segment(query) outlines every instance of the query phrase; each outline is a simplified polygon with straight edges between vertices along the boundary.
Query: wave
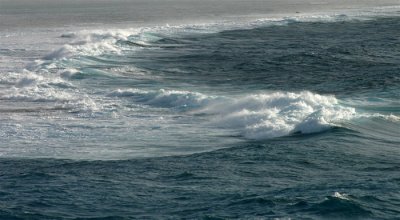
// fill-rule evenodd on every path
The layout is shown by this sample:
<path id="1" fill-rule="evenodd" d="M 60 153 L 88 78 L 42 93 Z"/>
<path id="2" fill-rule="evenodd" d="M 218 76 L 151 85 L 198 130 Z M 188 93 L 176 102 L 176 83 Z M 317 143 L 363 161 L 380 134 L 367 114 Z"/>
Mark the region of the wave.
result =
<path id="1" fill-rule="evenodd" d="M 224 102 L 208 105 L 199 112 L 217 114 L 212 123 L 220 127 L 234 129 L 239 129 L 241 134 L 246 138 L 259 140 L 289 135 L 296 133 L 303 133 L 301 134 L 320 132 L 329 129 L 334 126 L 339 126 L 339 123 L 344 120 L 349 120 L 356 115 L 355 109 L 339 105 L 337 99 L 332 96 L 324 96 L 308 92 L 301 92 L 297 93 L 287 92 L 273 92 L 269 94 L 265 93 L 261 94 L 249 95 L 228 100 Z"/>
<path id="2" fill-rule="evenodd" d="M 127 90 L 117 90 L 112 92 L 108 94 L 108 96 L 115 97 L 128 97 L 133 98 L 135 102 L 138 102 L 155 107 L 169 108 L 182 109 L 191 109 L 200 107 L 205 106 L 217 97 L 208 96 L 201 93 L 185 91 L 171 90 L 160 89 L 159 91 L 146 91 L 138 89 L 129 89 Z"/>
<path id="3" fill-rule="evenodd" d="M 344 127 L 361 132 L 370 134 L 370 136 L 385 137 L 389 140 L 396 136 L 396 128 L 400 120 L 400 117 L 392 114 L 384 114 L 362 111 L 353 106 L 346 105 L 344 101 L 338 100 L 334 95 L 322 95 L 307 91 L 295 92 L 273 91 L 242 95 L 212 95 L 194 91 L 160 89 L 156 90 L 130 89 L 118 89 L 102 95 L 95 96 L 73 87 L 69 88 L 62 88 L 49 78 L 26 72 L 21 79 L 15 81 L 15 86 L 9 89 L 6 93 L 0 94 L 0 99 L 14 101 L 42 102 L 53 103 L 74 112 L 102 112 L 106 111 L 104 106 L 108 105 L 116 107 L 120 114 L 124 115 L 124 108 L 122 103 L 128 103 L 129 108 L 134 108 L 142 106 L 165 109 L 169 112 L 183 114 L 195 117 L 202 117 L 205 125 L 221 129 L 230 130 L 247 139 L 262 140 L 296 134 L 305 134 L 322 132 L 335 127 Z M 77 74 L 73 69 L 60 74 Z M 371 132 L 370 127 L 379 127 L 378 131 Z"/>
<path id="4" fill-rule="evenodd" d="M 52 73 L 36 73 L 25 70 L 20 73 L 8 73 L 14 77 L 8 77 L 9 83 L 11 86 L 0 93 L 0 100 L 27 102 L 45 103 L 54 105 L 58 108 L 75 112 L 89 112 L 100 111 L 99 107 L 89 95 L 78 89 L 72 84 L 64 80 L 57 75 L 53 75 Z M 62 75 L 70 75 L 74 73 L 74 70 L 65 70 L 60 73 Z"/>
<path id="5" fill-rule="evenodd" d="M 275 91 L 243 95 L 207 95 L 199 92 L 161 89 L 156 91 L 136 89 L 117 89 L 106 96 L 122 99 L 134 104 L 149 106 L 155 108 L 163 108 L 188 114 L 194 117 L 207 117 L 207 126 L 231 130 L 248 139 L 261 140 L 297 134 L 319 133 L 335 127 L 341 127 L 366 133 L 373 136 L 369 127 L 373 126 L 380 131 L 375 131 L 375 136 L 396 137 L 396 127 L 400 121 L 400 117 L 393 114 L 384 114 L 359 110 L 355 106 L 351 106 L 331 95 L 322 95 L 307 91 L 297 92 L 279 92 Z"/>
<path id="6" fill-rule="evenodd" d="M 327 218 L 341 219 L 362 218 L 368 218 L 372 217 L 373 213 L 364 207 L 356 200 L 352 197 L 346 194 L 342 194 L 338 192 L 335 192 L 334 195 L 326 197 L 326 199 L 319 203 L 315 204 L 310 208 L 305 210 L 308 212 L 314 213 L 322 217 Z"/>
<path id="7" fill-rule="evenodd" d="M 297 22 L 338 22 L 358 20 L 366 20 L 379 17 L 394 16 L 398 16 L 399 6 L 389 6 L 385 7 L 375 7 L 375 8 L 341 11 L 332 11 L 323 13 L 302 13 L 289 16 L 285 16 L 277 17 L 276 15 L 272 17 L 247 21 L 224 21 L 212 23 L 200 24 L 184 25 L 143 27 L 139 28 L 114 29 L 100 30 L 84 30 L 73 32 L 60 34 L 61 38 L 71 39 L 71 42 L 56 50 L 44 57 L 44 60 L 56 60 L 68 58 L 75 56 L 99 56 L 105 54 L 120 54 L 127 50 L 133 50 L 163 46 L 159 44 L 153 46 L 153 43 L 162 39 L 168 39 L 169 36 L 182 36 L 196 34 L 214 33 L 228 30 L 249 29 L 266 26 L 273 26 L 286 25 Z"/>
<path id="8" fill-rule="evenodd" d="M 204 94 L 196 92 L 169 90 L 149 91 L 145 91 L 137 89 L 129 89 L 127 90 L 117 90 L 109 94 L 109 96 L 124 98 L 129 98 L 138 103 L 155 107 L 168 108 L 172 108 L 186 111 L 194 116 L 199 115 L 205 115 L 209 117 L 209 125 L 225 129 L 232 129 L 238 131 L 246 138 L 259 140 L 289 135 L 296 133 L 309 133 L 320 132 L 329 129 L 334 126 L 340 126 L 340 122 L 348 120 L 356 116 L 355 108 L 342 106 L 338 102 L 334 96 L 325 96 L 306 91 L 297 93 L 289 92 L 277 92 L 254 94 L 234 97 L 228 96 L 208 96 Z"/>
<path id="9" fill-rule="evenodd" d="M 175 47 L 185 43 L 181 36 L 219 32 L 224 30 L 245 29 L 271 25 L 285 25 L 295 22 L 336 22 L 367 19 L 375 17 L 391 15 L 398 15 L 398 7 L 390 7 L 361 12 L 354 11 L 346 13 L 310 14 L 301 14 L 288 17 L 259 19 L 254 21 L 238 22 L 224 22 L 211 24 L 149 27 L 124 29 L 104 30 L 87 30 L 62 34 L 61 37 L 67 39 L 69 43 L 54 51 L 27 68 L 31 71 L 6 79 L 8 83 L 15 85 L 0 95 L 0 99 L 14 101 L 53 102 L 70 106 L 76 111 L 101 111 L 103 104 L 107 102 L 118 107 L 120 101 L 157 108 L 163 108 L 194 116 L 205 116 L 207 125 L 218 128 L 232 130 L 249 139 L 259 140 L 290 135 L 299 133 L 303 134 L 321 132 L 337 126 L 347 126 L 352 119 L 362 117 L 381 117 L 368 113 L 362 114 L 356 106 L 345 104 L 332 95 L 322 95 L 307 91 L 297 92 L 272 91 L 241 95 L 213 95 L 192 91 L 161 89 L 157 90 L 127 89 L 104 88 L 90 87 L 97 82 L 88 82 L 92 79 L 83 77 L 92 66 L 97 70 L 104 67 L 105 71 L 113 72 L 133 72 L 136 77 L 145 78 L 146 72 L 126 69 L 129 62 L 124 63 L 124 59 L 141 50 L 151 50 L 164 47 Z M 388 120 L 394 120 L 397 116 L 388 116 Z M 85 82 L 75 82 L 76 79 L 85 79 Z M 121 79 L 112 83 L 121 83 Z M 163 89 L 168 86 L 158 85 Z M 102 61 L 105 65 L 99 66 Z"/>

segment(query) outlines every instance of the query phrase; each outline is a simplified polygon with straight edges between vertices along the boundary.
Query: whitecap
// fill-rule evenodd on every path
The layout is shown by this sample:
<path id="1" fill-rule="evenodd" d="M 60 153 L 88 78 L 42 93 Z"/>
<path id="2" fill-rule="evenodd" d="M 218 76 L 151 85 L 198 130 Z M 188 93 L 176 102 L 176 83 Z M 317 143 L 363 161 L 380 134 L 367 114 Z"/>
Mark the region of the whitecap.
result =
<path id="1" fill-rule="evenodd" d="M 349 196 L 347 194 L 336 192 L 334 192 L 333 197 L 344 200 L 350 200 Z"/>
<path id="2" fill-rule="evenodd" d="M 215 102 L 206 106 L 198 112 L 216 115 L 213 119 L 212 124 L 222 128 L 233 129 L 237 130 L 246 138 L 259 140 L 289 135 L 295 133 L 309 133 L 320 132 L 329 129 L 333 126 L 337 126 L 341 121 L 350 119 L 356 115 L 355 109 L 350 107 L 345 107 L 338 104 L 338 100 L 333 96 L 325 96 L 305 91 L 297 93 L 287 92 L 278 92 L 255 94 L 233 98 L 227 98 L 219 102 Z"/>
<path id="3" fill-rule="evenodd" d="M 254 94 L 239 96 L 221 96 L 207 95 L 198 92 L 171 90 L 162 89 L 157 91 L 148 91 L 137 89 L 128 89 L 124 90 L 116 90 L 107 95 L 113 97 L 128 98 L 137 104 L 148 105 L 154 107 L 176 109 L 185 111 L 189 114 L 196 115 L 208 115 L 208 124 L 217 128 L 234 130 L 238 132 L 246 138 L 251 139 L 260 140 L 290 135 L 296 133 L 312 133 L 324 131 L 336 126 L 340 126 L 341 122 L 350 120 L 357 115 L 354 108 L 340 105 L 334 96 L 326 95 L 321 95 L 306 91 L 297 93 L 291 92 L 275 92 Z"/>

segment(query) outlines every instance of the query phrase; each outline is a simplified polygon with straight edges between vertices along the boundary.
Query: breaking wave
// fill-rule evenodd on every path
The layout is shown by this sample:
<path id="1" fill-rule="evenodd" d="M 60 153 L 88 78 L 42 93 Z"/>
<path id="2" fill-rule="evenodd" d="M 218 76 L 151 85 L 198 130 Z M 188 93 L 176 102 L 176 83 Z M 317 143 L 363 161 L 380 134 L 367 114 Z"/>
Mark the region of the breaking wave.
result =
<path id="1" fill-rule="evenodd" d="M 333 11 L 322 14 L 314 13 L 310 13 L 298 14 L 290 16 L 266 18 L 247 21 L 228 21 L 213 23 L 191 25 L 159 26 L 135 28 L 100 30 L 84 30 L 61 34 L 61 38 L 71 39 L 71 42 L 58 49 L 44 57 L 45 60 L 54 60 L 68 58 L 75 56 L 99 56 L 107 53 L 120 54 L 127 50 L 131 50 L 152 47 L 152 43 L 164 38 L 171 36 L 181 36 L 206 33 L 214 33 L 228 30 L 245 29 L 251 29 L 264 26 L 279 26 L 299 22 L 339 22 L 357 20 L 367 20 L 379 17 L 392 16 L 398 16 L 398 6 L 389 6 L 387 7 L 378 7 L 367 9 L 352 10 L 337 12 Z M 160 47 L 158 43 L 155 47 Z"/>
<path id="2" fill-rule="evenodd" d="M 289 135 L 296 133 L 312 133 L 324 131 L 334 126 L 339 126 L 342 121 L 349 120 L 356 116 L 355 108 L 342 106 L 334 96 L 325 96 L 306 91 L 297 93 L 289 92 L 277 92 L 254 94 L 239 96 L 208 96 L 197 92 L 166 90 L 162 89 L 158 91 L 146 91 L 136 89 L 116 90 L 108 95 L 111 96 L 129 98 L 136 102 L 154 107 L 183 109 L 188 111 L 191 115 L 206 115 L 210 117 L 209 124 L 220 128 L 237 130 L 246 138 L 259 140 Z"/>
<path id="3" fill-rule="evenodd" d="M 262 19 L 246 22 L 226 22 L 211 24 L 151 27 L 108 30 L 84 30 L 58 35 L 66 44 L 27 66 L 25 71 L 9 73 L 2 73 L 0 99 L 6 107 L 4 111 L 27 112 L 39 109 L 57 109 L 57 117 L 76 120 L 77 124 L 93 123 L 105 127 L 103 132 L 95 134 L 91 129 L 71 129 L 71 134 L 83 136 L 90 144 L 95 140 L 109 148 L 109 142 L 128 146 L 132 143 L 142 146 L 149 145 L 150 141 L 158 144 L 157 137 L 163 137 L 161 145 L 186 148 L 196 142 L 190 139 L 196 137 L 198 146 L 204 146 L 203 140 L 223 136 L 220 141 L 198 150 L 194 146 L 192 152 L 223 147 L 237 141 L 236 137 L 253 140 L 263 140 L 285 136 L 323 132 L 335 127 L 344 127 L 348 129 L 367 133 L 369 137 L 380 136 L 395 140 L 399 120 L 397 106 L 390 105 L 385 109 L 354 103 L 354 97 L 349 97 L 348 101 L 334 90 L 322 92 L 319 87 L 306 86 L 293 88 L 289 85 L 280 87 L 267 87 L 262 83 L 286 83 L 293 71 L 286 69 L 287 63 L 271 59 L 269 65 L 262 66 L 265 60 L 261 59 L 247 66 L 248 62 L 241 59 L 241 54 L 252 56 L 253 49 L 265 43 L 271 43 L 270 39 L 256 39 L 252 45 L 251 33 L 260 34 L 257 27 L 270 26 L 283 26 L 305 22 L 322 23 L 369 19 L 377 15 L 385 16 L 386 11 L 382 8 L 382 12 L 312 15 L 301 14 L 289 17 Z M 301 77 L 309 74 L 311 80 L 316 70 L 306 66 L 314 66 L 314 60 L 322 57 L 312 56 L 313 50 L 308 53 L 292 51 L 296 56 L 304 56 L 297 62 L 306 64 L 303 69 L 294 75 L 299 84 L 318 83 Z M 209 33 L 218 33 L 225 30 L 238 30 L 238 36 L 243 35 L 243 41 L 231 42 L 231 36 L 226 36 L 219 42 L 226 53 L 214 54 L 214 44 L 208 44 Z M 269 71 L 273 74 L 277 63 L 289 73 L 285 77 L 272 78 L 261 74 Z M 219 60 L 221 64 L 232 61 L 229 65 L 208 65 L 217 59 L 229 54 L 234 43 L 239 44 L 235 56 Z M 50 117 L 44 113 L 27 115 L 32 125 L 40 124 L 43 118 Z M 240 85 L 241 80 L 257 81 L 259 76 L 266 79 L 256 86 L 248 87 Z M 30 134 L 30 126 L 18 128 L 18 134 L 23 133 Z M 64 129 L 67 122 L 50 122 L 51 126 L 58 126 Z M 61 131 L 54 135 L 56 140 L 63 140 L 65 134 Z M 343 78 L 346 71 L 337 70 L 339 76 Z M 288 48 L 283 48 L 284 53 L 293 49 L 290 44 Z M 53 130 L 43 130 L 43 136 Z M 213 88 L 220 83 L 224 85 L 220 88 Z M 274 51 L 274 48 L 265 47 L 265 50 Z M 261 49 L 257 55 L 265 56 Z M 7 108 L 7 103 L 12 103 L 12 108 Z M 372 132 L 370 127 L 380 127 Z M 208 47 L 196 43 L 204 42 Z M 317 71 L 328 71 L 324 67 Z M 14 125 L 13 118 L 8 124 Z M 329 62 L 321 61 L 322 66 Z M 249 36 L 249 45 L 245 45 Z M 335 80 L 334 76 L 326 80 Z M 359 118 L 368 118 L 365 122 Z M 333 50 L 332 54 L 341 53 Z M 321 95 L 330 93 L 338 95 Z M 184 59 L 173 59 L 178 56 Z M 326 56 L 330 61 L 333 57 Z M 333 63 L 330 67 L 339 65 Z"/>

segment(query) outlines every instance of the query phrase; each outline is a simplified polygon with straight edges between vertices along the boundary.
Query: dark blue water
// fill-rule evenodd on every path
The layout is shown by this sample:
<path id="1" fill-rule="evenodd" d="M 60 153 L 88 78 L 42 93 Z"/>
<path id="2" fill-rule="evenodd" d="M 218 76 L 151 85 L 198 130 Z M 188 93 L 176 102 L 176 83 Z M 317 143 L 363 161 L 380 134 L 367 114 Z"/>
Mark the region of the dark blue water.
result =
<path id="1" fill-rule="evenodd" d="M 35 69 L 29 69 L 42 76 L 59 75 L 70 84 L 50 81 L 43 85 L 38 82 L 35 90 L 17 90 L 22 94 L 2 99 L 10 102 L 16 97 L 36 108 L 4 110 L 3 114 L 20 114 L 29 122 L 18 130 L 10 130 L 0 161 L 0 219 L 400 219 L 400 19 L 396 17 L 385 17 L 365 20 L 339 19 L 335 22 L 300 22 L 288 20 L 278 25 L 262 25 L 252 28 L 228 30 L 211 33 L 194 32 L 175 34 L 152 31 L 110 41 L 121 52 L 85 53 L 76 49 L 72 55 L 66 56 L 62 50 L 50 55 Z M 83 94 L 95 102 L 100 110 L 88 110 L 74 98 Z M 20 87 L 31 86 L 32 77 L 18 82 Z M 73 94 L 61 100 L 60 91 Z M 11 122 L 6 121 L 2 129 L 12 129 Z M 51 92 L 51 96 L 44 96 L 42 91 Z M 25 136 L 34 132 L 39 135 Z"/>
<path id="2" fill-rule="evenodd" d="M 161 52 L 157 50 L 150 50 L 132 57 L 138 66 L 157 72 L 161 72 L 176 80 L 186 80 L 195 84 L 220 87 L 234 91 L 247 89 L 296 91 L 303 90 L 313 91 L 322 94 L 334 94 L 338 96 L 357 96 L 361 93 L 382 92 L 399 88 L 399 27 L 398 18 L 387 18 L 363 22 L 356 21 L 350 22 L 337 22 L 331 23 L 317 22 L 295 23 L 283 26 L 263 27 L 250 30 L 239 30 L 225 31 L 221 33 L 173 39 L 162 39 L 156 42 L 153 46 L 167 47 Z M 182 69 L 183 73 L 179 74 L 173 71 L 165 71 L 174 68 Z"/>

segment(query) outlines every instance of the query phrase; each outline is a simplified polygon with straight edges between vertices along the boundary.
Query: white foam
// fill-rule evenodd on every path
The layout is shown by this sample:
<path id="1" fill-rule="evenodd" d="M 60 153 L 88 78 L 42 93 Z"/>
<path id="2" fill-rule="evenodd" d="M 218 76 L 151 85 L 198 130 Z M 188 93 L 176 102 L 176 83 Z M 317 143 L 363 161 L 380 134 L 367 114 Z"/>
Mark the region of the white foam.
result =
<path id="1" fill-rule="evenodd" d="M 140 94 L 146 94 L 149 92 L 143 91 L 145 90 L 135 89 L 125 89 L 127 90 L 118 89 L 108 94 L 108 96 L 115 97 L 129 97 L 134 96 Z"/>
<path id="2" fill-rule="evenodd" d="M 115 45 L 116 40 L 110 39 L 106 40 L 97 42 L 82 42 L 79 44 L 72 44 L 74 45 L 68 44 L 63 46 L 55 51 L 44 57 L 47 60 L 51 60 L 67 58 L 74 56 L 82 55 L 89 56 L 98 56 L 103 54 L 107 52 L 110 53 L 117 53 L 121 52 L 117 45 Z"/>
<path id="3" fill-rule="evenodd" d="M 343 194 L 338 192 L 334 192 L 333 197 L 344 200 L 350 200 L 349 196 L 348 195 L 343 193 Z"/>
<path id="4" fill-rule="evenodd" d="M 0 94 L 0 99 L 5 100 L 23 102 L 41 102 L 43 106 L 45 102 L 55 106 L 61 107 L 70 111 L 75 112 L 85 113 L 92 114 L 90 113 L 101 111 L 101 108 L 92 98 L 85 94 L 81 94 L 78 92 L 70 90 L 61 90 L 52 87 L 48 87 L 34 86 L 35 87 L 23 88 L 17 88 L 15 87 L 8 90 L 6 94 Z"/>
<path id="5" fill-rule="evenodd" d="M 396 116 L 396 115 L 391 114 L 389 115 L 384 115 L 383 117 L 387 120 L 391 121 L 392 122 L 400 122 L 400 116 Z"/>
<path id="6" fill-rule="evenodd" d="M 16 87 L 20 88 L 28 86 L 33 86 L 37 84 L 39 80 L 40 81 L 43 81 L 43 77 L 41 76 L 28 71 L 24 71 L 25 75 L 25 76 L 18 80 L 15 85 Z"/>
<path id="7" fill-rule="evenodd" d="M 121 90 L 119 89 L 108 94 L 108 96 L 121 97 L 131 97 L 135 99 L 135 101 L 148 105 L 156 107 L 169 108 L 191 108 L 200 107 L 206 105 L 209 101 L 214 99 L 214 97 L 205 95 L 201 93 L 195 92 L 186 91 L 170 90 L 161 89 L 157 91 L 146 91 L 138 89 L 133 89 Z"/>
<path id="8" fill-rule="evenodd" d="M 193 107 L 202 106 L 206 104 L 210 98 L 200 93 L 194 92 L 182 91 L 170 90 L 170 91 L 162 89 L 163 90 L 159 90 L 157 93 L 149 95 L 149 99 L 147 102 L 148 104 L 157 106 L 168 107 Z"/>
<path id="9" fill-rule="evenodd" d="M 213 123 L 220 127 L 239 130 L 240 133 L 247 138 L 254 139 L 265 139 L 289 135 L 293 133 L 309 133 L 320 132 L 335 126 L 343 120 L 348 120 L 355 116 L 355 109 L 339 105 L 337 99 L 333 96 L 325 96 L 307 92 L 292 93 L 290 92 L 274 92 L 268 93 L 244 96 L 233 99 L 227 100 L 221 103 L 215 103 L 204 107 L 200 112 L 216 114 Z"/>
<path id="10" fill-rule="evenodd" d="M 83 91 L 78 89 L 71 84 L 65 81 L 57 75 L 43 71 L 44 72 L 35 73 L 24 69 L 21 73 L 11 73 L 5 74 L 9 84 L 14 85 L 2 90 L 0 94 L 0 99 L 17 102 L 40 102 L 60 106 L 64 108 L 79 112 L 93 112 L 101 110 L 101 107 L 89 96 Z M 74 72 L 74 70 L 69 70 L 70 72 Z"/>
<path id="11" fill-rule="evenodd" d="M 190 114 L 205 114 L 210 116 L 209 124 L 216 127 L 235 130 L 246 138 L 259 140 L 289 135 L 296 133 L 309 133 L 320 132 L 329 129 L 333 126 L 339 126 L 342 121 L 350 120 L 357 115 L 354 108 L 341 106 L 335 96 L 321 95 L 305 91 L 296 93 L 288 92 L 277 92 L 254 94 L 236 97 L 228 96 L 209 96 L 196 92 L 169 90 L 149 91 L 145 91 L 137 89 L 130 89 L 128 90 L 118 90 L 109 94 L 109 96 L 120 97 L 130 97 L 136 102 L 154 107 L 171 108 L 184 108 L 184 110 L 190 110 Z"/>
<path id="12" fill-rule="evenodd" d="M 72 95 L 66 92 L 62 91 L 49 87 L 48 88 L 37 86 L 30 86 L 32 87 L 22 88 L 10 88 L 5 94 L 1 94 L 1 99 L 7 100 L 18 101 L 22 101 L 45 102 L 54 102 L 58 101 L 61 102 L 65 102 L 73 99 Z"/>
<path id="13" fill-rule="evenodd" d="M 61 37 L 70 38 L 72 41 L 44 57 L 44 59 L 49 60 L 68 58 L 74 56 L 81 55 L 94 56 L 98 56 L 107 52 L 110 53 L 121 53 L 121 48 L 115 43 L 119 40 L 127 40 L 127 37 L 133 35 L 137 33 L 136 29 L 123 29 L 115 30 L 109 29 L 111 30 L 82 30 L 75 33 L 66 33 L 61 35 Z"/>

